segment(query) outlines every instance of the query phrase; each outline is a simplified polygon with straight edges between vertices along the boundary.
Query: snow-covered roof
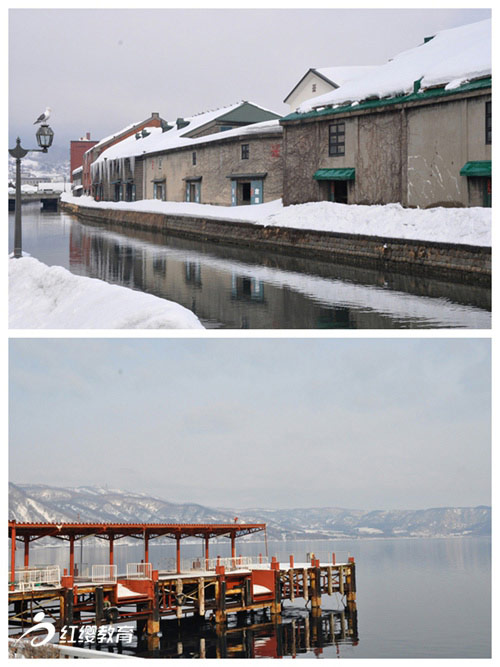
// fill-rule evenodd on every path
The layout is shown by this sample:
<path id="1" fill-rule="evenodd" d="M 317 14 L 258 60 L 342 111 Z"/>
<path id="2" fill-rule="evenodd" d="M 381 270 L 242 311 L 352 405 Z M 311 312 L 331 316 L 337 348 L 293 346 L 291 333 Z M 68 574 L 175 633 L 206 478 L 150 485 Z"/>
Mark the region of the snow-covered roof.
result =
<path id="1" fill-rule="evenodd" d="M 110 135 L 102 139 L 89 149 L 86 153 L 88 153 L 92 150 L 100 147 L 110 141 L 126 133 L 131 130 L 135 127 L 141 124 L 142 121 L 138 121 L 133 123 Z"/>
<path id="2" fill-rule="evenodd" d="M 296 109 L 300 113 L 305 113 L 321 107 L 357 102 L 371 98 L 385 98 L 409 93 L 413 91 L 414 82 L 420 81 L 420 90 L 435 86 L 444 86 L 449 90 L 471 80 L 491 75 L 491 19 L 438 32 L 433 38 L 418 47 L 402 52 L 385 64 L 374 68 L 367 73 L 345 83 L 333 91 L 305 101 Z"/>
<path id="3" fill-rule="evenodd" d="M 173 128 L 162 133 L 161 128 L 152 127 L 146 128 L 150 135 L 136 139 L 135 136 L 128 137 L 106 149 L 95 161 L 94 165 L 106 159 L 115 159 L 129 157 L 136 157 L 152 153 L 212 142 L 236 136 L 245 136 L 255 134 L 283 132 L 278 120 L 265 121 L 236 128 L 222 132 L 217 131 L 212 134 L 194 138 L 184 137 L 185 134 L 201 127 L 223 115 L 239 107 L 242 103 L 196 115 L 184 120 L 190 124 L 178 129 L 174 122 L 168 122 Z"/>
<path id="4" fill-rule="evenodd" d="M 314 71 L 321 75 L 333 84 L 340 86 L 361 76 L 366 74 L 377 66 L 339 66 L 337 67 L 315 68 Z"/>

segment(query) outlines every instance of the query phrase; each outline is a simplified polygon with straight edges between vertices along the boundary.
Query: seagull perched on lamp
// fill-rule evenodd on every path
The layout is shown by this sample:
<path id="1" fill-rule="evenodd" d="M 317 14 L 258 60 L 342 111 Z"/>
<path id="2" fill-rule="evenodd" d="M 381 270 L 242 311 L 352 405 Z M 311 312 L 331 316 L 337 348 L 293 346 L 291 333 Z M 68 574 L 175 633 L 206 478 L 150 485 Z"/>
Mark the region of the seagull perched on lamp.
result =
<path id="1" fill-rule="evenodd" d="M 44 113 L 43 113 L 35 120 L 33 124 L 43 123 L 49 119 L 51 112 L 51 108 L 47 106 Z"/>

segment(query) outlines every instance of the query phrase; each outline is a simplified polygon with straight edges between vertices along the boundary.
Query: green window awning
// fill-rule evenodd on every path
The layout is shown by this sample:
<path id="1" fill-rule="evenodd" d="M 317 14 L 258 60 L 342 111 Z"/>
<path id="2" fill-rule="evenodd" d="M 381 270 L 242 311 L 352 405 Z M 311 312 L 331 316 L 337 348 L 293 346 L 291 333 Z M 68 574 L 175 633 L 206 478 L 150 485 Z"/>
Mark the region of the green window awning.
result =
<path id="1" fill-rule="evenodd" d="M 313 177 L 316 180 L 355 180 L 355 168 L 323 168 L 316 171 Z"/>
<path id="2" fill-rule="evenodd" d="M 469 177 L 474 177 L 491 176 L 491 161 L 469 161 L 464 165 L 460 171 L 460 174 Z"/>

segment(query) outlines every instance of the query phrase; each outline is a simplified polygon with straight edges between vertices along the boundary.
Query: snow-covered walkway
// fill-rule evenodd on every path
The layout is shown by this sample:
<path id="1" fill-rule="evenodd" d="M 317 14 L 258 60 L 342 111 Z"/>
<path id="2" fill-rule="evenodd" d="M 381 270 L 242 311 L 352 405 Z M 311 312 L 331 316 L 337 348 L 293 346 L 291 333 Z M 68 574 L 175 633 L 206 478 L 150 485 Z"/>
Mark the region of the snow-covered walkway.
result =
<path id="1" fill-rule="evenodd" d="M 142 200 L 134 202 L 97 202 L 91 197 L 74 197 L 64 193 L 61 200 L 79 206 L 106 209 L 149 212 L 251 223 L 260 225 L 374 236 L 381 237 L 491 247 L 491 209 L 478 207 L 468 208 L 457 208 L 405 209 L 399 204 L 376 205 L 370 206 L 341 204 L 329 202 L 317 202 L 284 207 L 280 199 L 264 204 L 237 207 L 153 200 Z"/>
<path id="2" fill-rule="evenodd" d="M 180 305 L 158 297 L 96 279 L 74 275 L 62 267 L 56 266 L 50 267 L 33 258 L 9 259 L 9 325 L 12 329 L 204 329 L 203 325 L 193 313 Z"/>

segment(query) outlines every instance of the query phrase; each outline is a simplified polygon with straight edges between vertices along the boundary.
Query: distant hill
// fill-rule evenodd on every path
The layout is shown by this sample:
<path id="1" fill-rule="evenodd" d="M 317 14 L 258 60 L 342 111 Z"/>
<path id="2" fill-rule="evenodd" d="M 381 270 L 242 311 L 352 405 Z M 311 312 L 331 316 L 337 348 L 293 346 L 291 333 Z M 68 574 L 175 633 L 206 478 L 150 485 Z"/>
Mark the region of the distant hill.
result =
<path id="1" fill-rule="evenodd" d="M 158 522 L 183 523 L 232 522 L 237 515 L 241 522 L 265 522 L 268 527 L 267 531 L 269 539 L 317 539 L 349 537 L 416 537 L 475 536 L 491 535 L 491 508 L 486 506 L 470 507 L 435 508 L 416 510 L 378 510 L 372 511 L 331 507 L 284 509 L 217 509 L 189 503 L 182 504 L 174 503 L 158 497 L 121 490 L 89 486 L 73 488 L 9 483 L 9 518 L 22 522 L 69 522 L 73 521 L 90 522 Z"/>

